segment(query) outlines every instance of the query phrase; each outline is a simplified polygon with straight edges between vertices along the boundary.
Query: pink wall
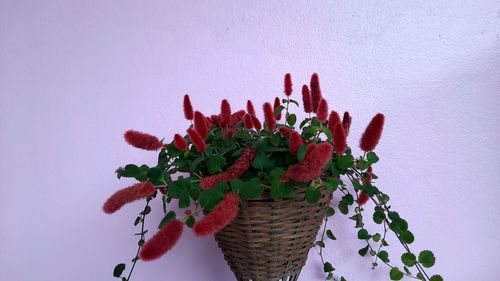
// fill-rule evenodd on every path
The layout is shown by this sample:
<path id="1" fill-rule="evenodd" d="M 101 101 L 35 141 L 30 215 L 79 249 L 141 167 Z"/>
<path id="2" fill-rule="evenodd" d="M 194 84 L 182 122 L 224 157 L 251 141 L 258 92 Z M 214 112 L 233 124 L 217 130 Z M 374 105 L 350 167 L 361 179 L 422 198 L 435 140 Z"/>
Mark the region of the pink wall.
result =
<path id="1" fill-rule="evenodd" d="M 316 1 L 312 2 L 268 1 L 200 1 L 193 3 L 166 1 L 0 1 L 0 207 L 0 280 L 110 280 L 113 266 L 132 257 L 136 246 L 132 221 L 142 204 L 129 205 L 114 216 L 103 215 L 101 206 L 106 196 L 131 182 L 116 180 L 114 169 L 126 163 L 153 163 L 156 155 L 131 149 L 122 141 L 122 133 L 131 127 L 169 138 L 186 127 L 181 112 L 182 94 L 192 94 L 194 106 L 206 112 L 217 112 L 220 98 L 227 97 L 235 107 L 242 107 L 250 97 L 260 104 L 282 92 L 282 74 L 292 72 L 296 86 L 306 82 L 313 71 L 320 73 L 323 90 L 335 109 L 352 111 L 354 127 L 349 139 L 354 145 L 372 115 L 379 111 L 387 114 L 386 130 L 378 150 L 382 162 L 378 166 L 379 186 L 392 196 L 393 205 L 407 218 L 416 236 L 415 249 L 433 248 L 438 258 L 436 270 L 452 281 L 492 280 L 500 274 L 497 258 L 500 208 L 498 178 L 500 131 L 500 3 L 496 1 Z M 156 262 L 139 264 L 133 280 L 231 280 L 232 276 L 212 238 L 197 239 L 188 230 L 172 253 Z M 338 216 L 332 224 L 338 238 L 328 250 L 328 255 L 335 258 L 334 266 L 350 280 L 387 280 L 387 268 L 370 269 L 370 258 L 359 258 L 357 251 L 363 244 L 356 239 L 351 220 Z M 321 280 L 318 256 L 312 253 L 300 280 Z M 160 206 L 155 206 L 152 217 L 158 221 L 161 216 Z M 391 255 L 401 253 L 395 243 Z"/>

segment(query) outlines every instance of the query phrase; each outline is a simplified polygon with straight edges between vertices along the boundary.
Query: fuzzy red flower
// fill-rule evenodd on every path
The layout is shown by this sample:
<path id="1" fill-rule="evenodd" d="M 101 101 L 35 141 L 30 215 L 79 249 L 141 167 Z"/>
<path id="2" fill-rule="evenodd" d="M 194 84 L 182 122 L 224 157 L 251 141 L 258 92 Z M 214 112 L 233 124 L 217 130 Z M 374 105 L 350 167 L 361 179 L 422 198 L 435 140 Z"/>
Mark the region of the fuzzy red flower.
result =
<path id="1" fill-rule="evenodd" d="M 174 137 L 174 146 L 175 146 L 177 150 L 182 151 L 186 151 L 188 148 L 188 144 L 184 137 L 179 134 L 175 134 Z"/>
<path id="2" fill-rule="evenodd" d="M 350 115 L 348 111 L 344 112 L 342 123 L 343 126 L 346 134 L 346 136 L 348 136 L 350 129 L 352 121 L 352 117 Z"/>
<path id="3" fill-rule="evenodd" d="M 149 240 L 145 243 L 141 250 L 139 254 L 140 259 L 144 261 L 149 261 L 154 260 L 162 256 L 174 246 L 179 239 L 182 233 L 184 223 L 178 220 L 173 220 L 163 227 Z"/>
<path id="4" fill-rule="evenodd" d="M 248 170 L 254 157 L 256 152 L 253 147 L 248 147 L 244 149 L 243 153 L 235 162 L 235 163 L 223 172 L 210 176 L 203 178 L 200 183 L 200 188 L 204 190 L 211 188 L 217 184 L 217 182 L 221 181 L 227 183 L 234 179 L 239 178 L 244 172 Z"/>
<path id="5" fill-rule="evenodd" d="M 317 109 L 317 118 L 322 122 L 326 121 L 326 120 L 328 116 L 328 104 L 326 100 L 324 99 L 322 99 L 319 104 L 318 108 Z"/>
<path id="6" fill-rule="evenodd" d="M 294 155 L 296 154 L 298 149 L 302 146 L 303 142 L 301 135 L 297 132 L 295 131 L 291 131 L 290 135 L 289 144 L 290 152 Z"/>
<path id="7" fill-rule="evenodd" d="M 208 135 L 208 133 L 209 129 L 207 125 L 205 116 L 200 112 L 198 111 L 197 110 L 194 114 L 194 128 L 199 135 L 205 140 Z"/>
<path id="8" fill-rule="evenodd" d="M 210 120 L 211 118 L 212 123 L 216 125 L 217 126 L 221 127 L 221 120 L 220 115 L 211 115 Z"/>
<path id="9" fill-rule="evenodd" d="M 279 132 L 283 137 L 288 138 L 292 132 L 293 130 L 287 127 L 282 126 L 282 127 L 279 128 Z"/>
<path id="10" fill-rule="evenodd" d="M 292 92 L 292 82 L 291 75 L 292 74 L 288 73 L 285 75 L 284 82 L 284 92 L 286 96 L 291 96 Z"/>
<path id="11" fill-rule="evenodd" d="M 206 145 L 204 140 L 197 131 L 192 128 L 188 128 L 187 133 L 191 141 L 199 153 L 203 153 L 205 151 L 206 147 Z"/>
<path id="12" fill-rule="evenodd" d="M 304 109 L 305 113 L 311 113 L 312 111 L 312 99 L 311 94 L 307 85 L 303 85 L 302 90 L 302 97 Z"/>
<path id="13" fill-rule="evenodd" d="M 317 74 L 318 73 L 314 73 L 311 78 L 310 84 L 312 103 L 312 110 L 313 112 L 317 112 L 317 110 L 321 100 L 322 100 L 322 96 L 319 82 L 319 78 Z"/>
<path id="14" fill-rule="evenodd" d="M 161 141 L 156 137 L 152 135 L 133 130 L 129 130 L 125 132 L 124 137 L 127 143 L 134 147 L 146 150 L 150 150 L 152 151 L 160 149 L 163 145 Z"/>
<path id="15" fill-rule="evenodd" d="M 274 111 L 270 103 L 265 103 L 263 107 L 265 119 L 265 122 L 268 130 L 271 132 L 275 129 L 276 125 L 276 120 L 274 115 Z"/>
<path id="16" fill-rule="evenodd" d="M 367 203 L 370 198 L 370 197 L 366 195 L 363 191 L 360 191 L 359 196 L 358 194 L 358 198 L 357 200 L 359 205 L 361 205 L 361 206 Z"/>
<path id="17" fill-rule="evenodd" d="M 254 127 L 258 133 L 262 128 L 262 125 L 259 119 L 254 115 L 252 115 L 252 120 Z"/>
<path id="18" fill-rule="evenodd" d="M 286 181 L 291 180 L 301 182 L 315 179 L 319 177 L 324 166 L 329 160 L 333 151 L 333 147 L 328 143 L 323 143 L 319 144 L 309 144 L 306 150 L 304 158 L 302 162 L 296 164 L 290 165 L 286 173 L 282 176 L 282 180 Z"/>
<path id="19" fill-rule="evenodd" d="M 251 129 L 254 127 L 251 115 L 250 114 L 246 114 L 244 117 L 243 122 L 245 128 L 250 130 Z"/>
<path id="20" fill-rule="evenodd" d="M 249 101 L 248 99 L 247 104 L 247 110 L 248 114 L 249 114 L 253 116 L 257 115 L 256 114 L 253 104 L 250 99 Z"/>
<path id="21" fill-rule="evenodd" d="M 212 126 L 212 121 L 210 117 L 205 117 L 206 123 L 207 128 L 210 129 Z"/>
<path id="22" fill-rule="evenodd" d="M 333 133 L 334 141 L 334 149 L 337 154 L 340 155 L 344 154 L 345 151 L 347 147 L 346 138 L 345 132 L 343 127 L 342 124 L 338 123 L 337 124 Z"/>
<path id="23" fill-rule="evenodd" d="M 275 112 L 280 105 L 281 105 L 280 100 L 277 96 L 274 101 L 274 110 Z M 282 116 L 281 111 L 278 116 L 275 118 L 278 120 L 280 120 Z"/>
<path id="24" fill-rule="evenodd" d="M 372 173 L 373 169 L 372 166 L 369 166 L 367 169 L 367 173 Z"/>
<path id="25" fill-rule="evenodd" d="M 190 100 L 189 95 L 185 95 L 184 97 L 183 106 L 184 111 L 184 115 L 187 120 L 193 120 L 194 117 L 193 112 L 193 108 Z"/>
<path id="26" fill-rule="evenodd" d="M 364 151 L 370 151 L 374 150 L 380 139 L 383 130 L 384 122 L 384 114 L 377 113 L 373 118 L 365 130 L 361 138 L 360 143 L 360 148 Z"/>
<path id="27" fill-rule="evenodd" d="M 214 234 L 229 224 L 237 216 L 239 208 L 238 203 L 239 203 L 239 199 L 238 195 L 234 192 L 228 192 L 224 197 L 214 209 L 203 218 L 194 225 L 193 230 L 197 236 L 204 236 Z"/>
<path id="28" fill-rule="evenodd" d="M 221 123 L 222 127 L 227 127 L 231 121 L 231 108 L 229 103 L 225 98 L 221 103 L 221 113 L 220 115 L 221 119 Z"/>
<path id="29" fill-rule="evenodd" d="M 332 133 L 333 134 L 335 130 L 335 127 L 337 123 L 341 123 L 340 118 L 337 112 L 332 110 L 329 116 L 328 123 L 328 128 Z"/>
<path id="30" fill-rule="evenodd" d="M 235 126 L 238 122 L 242 121 L 246 113 L 244 110 L 239 110 L 231 115 L 230 123 L 230 127 L 231 127 Z"/>
<path id="31" fill-rule="evenodd" d="M 124 205 L 131 202 L 141 199 L 149 197 L 155 193 L 155 189 L 152 183 L 148 182 L 138 183 L 129 187 L 120 190 L 115 193 L 110 197 L 106 201 L 103 206 L 103 211 L 108 214 L 112 214 L 118 210 Z"/>

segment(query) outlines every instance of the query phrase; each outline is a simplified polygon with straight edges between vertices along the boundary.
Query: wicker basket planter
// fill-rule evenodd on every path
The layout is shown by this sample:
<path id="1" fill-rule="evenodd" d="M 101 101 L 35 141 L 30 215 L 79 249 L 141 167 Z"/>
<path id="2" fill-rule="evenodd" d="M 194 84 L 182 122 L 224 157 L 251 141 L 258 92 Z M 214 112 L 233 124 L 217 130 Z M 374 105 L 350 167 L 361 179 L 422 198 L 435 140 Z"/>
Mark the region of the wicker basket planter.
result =
<path id="1" fill-rule="evenodd" d="M 269 281 L 284 280 L 288 281 L 297 280 L 301 270 L 305 264 L 309 250 L 313 246 L 319 229 L 332 196 L 324 187 L 321 189 L 322 197 L 316 204 L 308 204 L 305 199 L 305 188 L 298 188 L 296 197 L 289 199 L 272 200 L 268 190 L 263 195 L 257 199 L 241 202 L 240 210 L 236 219 L 229 225 L 214 236 L 237 280 Z"/>

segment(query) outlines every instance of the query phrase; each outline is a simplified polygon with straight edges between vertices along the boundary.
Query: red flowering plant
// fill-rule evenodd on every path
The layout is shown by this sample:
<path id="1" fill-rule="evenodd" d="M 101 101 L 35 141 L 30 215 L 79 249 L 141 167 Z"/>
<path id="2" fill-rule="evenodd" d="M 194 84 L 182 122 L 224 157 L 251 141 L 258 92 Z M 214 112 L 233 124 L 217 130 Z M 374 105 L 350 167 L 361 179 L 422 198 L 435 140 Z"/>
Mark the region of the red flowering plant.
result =
<path id="1" fill-rule="evenodd" d="M 188 95 L 184 96 L 184 114 L 190 125 L 185 135 L 175 134 L 171 143 L 161 141 L 155 136 L 131 130 L 124 133 L 125 140 L 134 147 L 146 150 L 159 151 L 158 161 L 155 166 L 129 164 L 116 170 L 118 178 L 135 178 L 138 183 L 117 192 L 106 201 L 103 207 L 104 213 L 114 213 L 127 203 L 137 200 L 145 200 L 145 206 L 134 221 L 134 225 L 140 225 L 138 248 L 127 277 L 122 275 L 127 265 L 120 263 L 114 269 L 114 276 L 128 281 L 138 260 L 148 261 L 157 259 L 170 250 L 178 240 L 186 226 L 199 236 L 212 235 L 227 226 L 237 216 L 240 201 L 258 198 L 267 188 L 273 199 L 294 198 L 296 187 L 306 188 L 305 201 L 314 205 L 321 197 L 320 186 L 339 195 L 340 201 L 327 209 L 320 238 L 315 245 L 319 252 L 327 280 L 346 280 L 345 277 L 335 278 L 333 265 L 324 259 L 323 254 L 326 239 L 336 239 L 326 223 L 338 211 L 354 220 L 358 238 L 364 245 L 358 252 L 361 256 L 369 255 L 373 257 L 373 269 L 381 262 L 390 267 L 390 280 L 398 280 L 407 277 L 419 280 L 436 281 L 444 280 L 440 275 L 429 276 L 425 270 L 435 264 L 435 255 L 429 250 L 414 252 L 409 247 L 415 240 L 407 222 L 389 204 L 389 196 L 374 185 L 376 177 L 372 167 L 380 160 L 374 150 L 380 139 L 384 124 L 384 114 L 376 114 L 366 128 L 359 143 L 362 154 L 356 157 L 346 142 L 352 119 L 348 112 L 344 112 L 342 120 L 336 111 L 329 111 L 327 101 L 322 95 L 317 74 L 312 75 L 310 85 L 302 85 L 302 103 L 307 117 L 298 123 L 296 114 L 292 113 L 292 107 L 299 107 L 299 103 L 292 98 L 292 82 L 290 74 L 286 74 L 284 82 L 285 98 L 263 103 L 264 123 L 259 120 L 252 102 L 248 101 L 245 110 L 233 111 L 228 101 L 223 99 L 219 113 L 208 116 L 194 110 Z M 159 231 L 146 242 L 145 218 L 151 211 L 150 202 L 157 197 L 161 201 L 164 216 L 158 225 Z M 389 259 L 386 237 L 389 231 L 393 232 L 405 251 L 398 266 Z M 372 204 L 373 211 L 369 218 L 383 227 L 381 233 L 370 233 L 365 227 L 365 207 Z M 170 204 L 176 204 L 178 208 L 170 208 Z"/>

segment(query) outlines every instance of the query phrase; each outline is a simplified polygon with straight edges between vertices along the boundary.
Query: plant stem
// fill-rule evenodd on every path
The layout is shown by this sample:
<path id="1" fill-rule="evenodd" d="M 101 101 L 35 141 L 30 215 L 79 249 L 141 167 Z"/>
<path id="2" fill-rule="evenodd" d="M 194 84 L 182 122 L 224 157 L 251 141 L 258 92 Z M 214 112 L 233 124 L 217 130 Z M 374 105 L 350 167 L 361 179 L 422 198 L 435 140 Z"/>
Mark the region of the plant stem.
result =
<path id="1" fill-rule="evenodd" d="M 139 253 L 142 247 L 143 246 L 139 244 L 135 257 L 133 259 L 133 263 L 130 271 L 127 278 L 126 277 L 126 281 L 129 281 L 136 264 L 139 259 Z M 141 214 L 141 234 L 140 241 L 143 240 L 144 240 L 145 232 L 144 233 L 145 219 L 146 215 L 145 214 Z M 149 206 L 149 202 L 151 201 L 152 197 L 149 197 L 146 202 L 145 209 Z"/>

